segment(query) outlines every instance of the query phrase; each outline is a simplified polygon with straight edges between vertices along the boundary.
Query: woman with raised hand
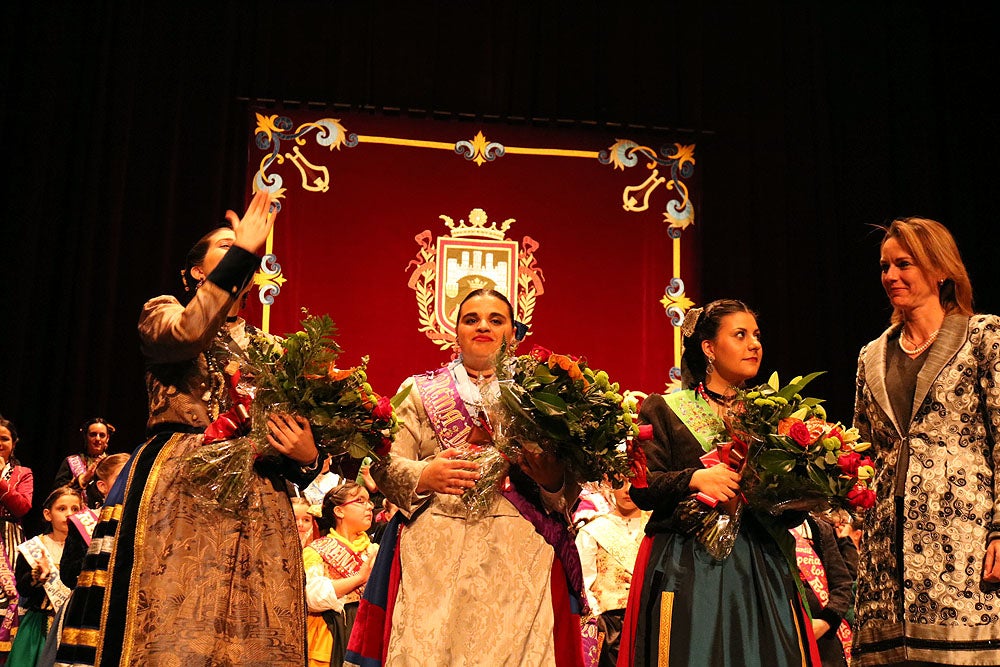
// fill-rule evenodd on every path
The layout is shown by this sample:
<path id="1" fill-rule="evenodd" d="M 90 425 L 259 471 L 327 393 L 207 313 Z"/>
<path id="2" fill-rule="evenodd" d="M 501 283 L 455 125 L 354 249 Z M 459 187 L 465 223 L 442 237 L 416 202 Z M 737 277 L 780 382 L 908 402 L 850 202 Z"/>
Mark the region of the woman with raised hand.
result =
<path id="1" fill-rule="evenodd" d="M 940 222 L 922 218 L 902 218 L 884 228 L 880 260 L 882 285 L 893 309 L 890 328 L 860 351 L 854 424 L 863 440 L 869 441 L 877 472 L 875 506 L 865 514 L 860 549 L 855 637 L 852 664 L 861 666 L 895 664 L 1000 665 L 1000 475 L 1000 317 L 973 313 L 971 284 L 953 236 Z"/>
<path id="2" fill-rule="evenodd" d="M 206 441 L 206 428 L 216 440 L 241 434 L 249 426 L 235 374 L 242 371 L 251 332 L 238 313 L 259 259 L 255 254 L 271 231 L 270 196 L 258 191 L 243 217 L 226 212 L 232 228 L 216 228 L 191 249 L 182 275 L 192 298 L 185 306 L 172 296 L 156 297 L 145 304 L 139 322 L 141 348 L 146 361 L 146 382 L 149 399 L 148 441 L 137 449 L 111 490 L 93 538 L 103 548 L 89 551 L 66 613 L 58 663 L 93 665 L 177 664 L 276 665 L 301 667 L 305 662 L 305 621 L 304 578 L 300 548 L 285 481 L 306 485 L 317 469 L 317 450 L 306 420 L 280 415 L 270 417 L 268 441 L 281 455 L 258 464 L 246 490 L 246 507 L 237 513 L 196 497 L 186 478 L 186 458 Z"/>

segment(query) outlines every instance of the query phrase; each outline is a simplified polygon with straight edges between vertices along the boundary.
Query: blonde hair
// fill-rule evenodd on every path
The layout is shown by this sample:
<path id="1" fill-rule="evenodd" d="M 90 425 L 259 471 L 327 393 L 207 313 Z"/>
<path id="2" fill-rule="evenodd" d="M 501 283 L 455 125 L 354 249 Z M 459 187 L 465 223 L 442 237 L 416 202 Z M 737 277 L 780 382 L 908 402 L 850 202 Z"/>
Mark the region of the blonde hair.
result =
<path id="1" fill-rule="evenodd" d="M 954 238 L 947 228 L 939 222 L 926 218 L 908 217 L 894 220 L 888 227 L 878 226 L 886 233 L 879 247 L 891 238 L 897 240 L 912 256 L 918 266 L 926 272 L 945 275 L 939 287 L 939 301 L 947 314 L 958 313 L 966 315 L 974 315 L 971 283 Z M 904 319 L 898 309 L 894 309 L 891 321 L 896 324 Z"/>

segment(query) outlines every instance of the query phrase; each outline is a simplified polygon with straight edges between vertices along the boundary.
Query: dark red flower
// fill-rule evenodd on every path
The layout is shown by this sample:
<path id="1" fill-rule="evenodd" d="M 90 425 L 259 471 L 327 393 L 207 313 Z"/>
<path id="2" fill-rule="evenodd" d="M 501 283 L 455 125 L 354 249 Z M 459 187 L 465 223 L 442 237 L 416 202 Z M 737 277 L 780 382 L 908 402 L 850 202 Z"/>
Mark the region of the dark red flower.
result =
<path id="1" fill-rule="evenodd" d="M 551 351 L 546 348 L 536 345 L 535 345 L 529 353 L 532 358 L 539 362 L 546 362 L 551 354 Z"/>
<path id="2" fill-rule="evenodd" d="M 381 420 L 387 420 L 392 418 L 393 410 L 390 397 L 382 396 L 378 400 L 372 412 L 374 417 Z"/>
<path id="3" fill-rule="evenodd" d="M 392 443 L 392 439 L 383 435 L 381 445 L 375 450 L 375 454 L 381 458 L 389 455 L 391 448 Z"/>
<path id="4" fill-rule="evenodd" d="M 814 440 L 813 436 L 808 427 L 802 421 L 797 421 L 791 425 L 789 432 L 789 436 L 798 444 L 804 447 L 809 446 Z"/>
<path id="5" fill-rule="evenodd" d="M 858 483 L 847 495 L 848 502 L 856 509 L 868 509 L 874 506 L 876 500 L 876 496 L 875 492 Z"/>
<path id="6" fill-rule="evenodd" d="M 843 473 L 847 475 L 855 476 L 860 465 L 861 458 L 859 454 L 855 452 L 848 452 L 841 455 L 838 459 L 838 465 Z"/>

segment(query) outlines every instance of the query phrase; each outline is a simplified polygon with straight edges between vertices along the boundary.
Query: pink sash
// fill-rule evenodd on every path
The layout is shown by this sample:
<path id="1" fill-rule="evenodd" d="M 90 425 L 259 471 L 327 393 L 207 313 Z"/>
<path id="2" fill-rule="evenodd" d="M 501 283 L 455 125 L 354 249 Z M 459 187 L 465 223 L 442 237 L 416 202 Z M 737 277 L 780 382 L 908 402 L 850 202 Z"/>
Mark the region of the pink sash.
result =
<path id="1" fill-rule="evenodd" d="M 824 608 L 829 603 L 830 595 L 828 582 L 823 564 L 809 540 L 803 537 L 800 526 L 790 531 L 795 538 L 796 548 L 796 558 L 800 574 L 803 580 L 813 591 Z M 850 664 L 852 639 L 852 632 L 846 621 L 842 621 L 836 631 L 837 636 L 842 645 L 847 663 Z"/>
<path id="2" fill-rule="evenodd" d="M 69 519 L 78 530 L 88 547 L 91 542 L 94 529 L 99 521 L 99 514 L 93 510 L 89 509 L 73 515 Z"/>

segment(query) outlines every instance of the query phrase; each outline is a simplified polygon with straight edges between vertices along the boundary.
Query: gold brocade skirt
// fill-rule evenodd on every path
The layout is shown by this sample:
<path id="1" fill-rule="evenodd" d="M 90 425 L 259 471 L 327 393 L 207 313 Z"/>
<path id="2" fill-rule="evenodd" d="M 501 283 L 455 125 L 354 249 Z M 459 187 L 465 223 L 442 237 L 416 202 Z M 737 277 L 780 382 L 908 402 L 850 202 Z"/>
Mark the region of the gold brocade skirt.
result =
<path id="1" fill-rule="evenodd" d="M 89 651 L 83 650 L 71 664 L 127 665 L 300 666 L 306 663 L 304 577 L 301 551 L 288 496 L 259 475 L 251 475 L 251 510 L 242 515 L 225 512 L 193 497 L 183 477 L 185 455 L 202 444 L 202 434 L 168 434 L 157 435 L 138 449 L 122 475 L 128 475 L 125 490 L 113 489 L 101 518 L 118 523 L 106 565 L 87 557 L 80 584 L 69 606 L 59 658 L 65 657 L 65 640 L 71 638 L 84 650 L 93 636 L 93 663 L 82 658 Z M 95 538 L 103 533 L 99 524 Z"/>

